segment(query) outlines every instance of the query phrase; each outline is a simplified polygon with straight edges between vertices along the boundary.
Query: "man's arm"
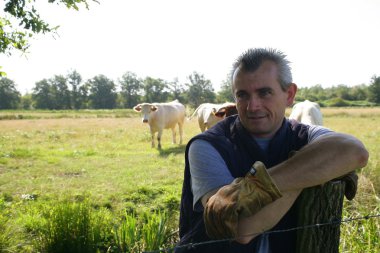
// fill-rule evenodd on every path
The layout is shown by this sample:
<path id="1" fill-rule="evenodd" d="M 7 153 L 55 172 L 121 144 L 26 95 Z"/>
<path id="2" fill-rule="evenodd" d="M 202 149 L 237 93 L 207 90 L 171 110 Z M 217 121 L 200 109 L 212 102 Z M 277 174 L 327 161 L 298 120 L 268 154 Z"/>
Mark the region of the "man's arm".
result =
<path id="1" fill-rule="evenodd" d="M 269 230 L 275 226 L 278 223 L 291 207 L 301 192 L 302 190 L 286 191 L 281 198 L 265 206 L 258 212 L 254 215 L 249 217 L 244 217 L 238 220 L 238 236 L 236 239 L 237 242 L 244 244 L 248 243 L 257 236 L 264 232 Z"/>
<path id="2" fill-rule="evenodd" d="M 282 193 L 283 197 L 266 206 L 253 216 L 239 220 L 238 229 L 239 238 L 236 240 L 241 243 L 247 243 L 257 236 L 257 233 L 261 233 L 274 227 L 290 208 L 304 187 L 305 188 L 322 184 L 356 169 L 364 167 L 367 163 L 368 159 L 368 153 L 361 141 L 352 136 L 338 133 L 329 133 L 320 137 L 297 152 L 293 157 L 282 163 L 269 169 L 269 173 L 279 189 Z"/>
<path id="3" fill-rule="evenodd" d="M 368 159 L 368 152 L 360 140 L 350 135 L 338 133 L 327 133 L 306 146 L 299 151 L 292 157 L 284 162 L 269 169 L 269 173 L 281 192 L 291 191 L 319 185 L 348 173 L 362 167 L 366 166 Z"/>

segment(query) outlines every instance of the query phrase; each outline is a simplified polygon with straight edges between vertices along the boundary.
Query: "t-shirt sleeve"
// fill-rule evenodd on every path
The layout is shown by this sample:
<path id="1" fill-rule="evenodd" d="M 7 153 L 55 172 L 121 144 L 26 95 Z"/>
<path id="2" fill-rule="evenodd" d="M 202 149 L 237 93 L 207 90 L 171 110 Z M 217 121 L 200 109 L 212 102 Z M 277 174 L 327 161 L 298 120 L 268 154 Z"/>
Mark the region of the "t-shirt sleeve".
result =
<path id="1" fill-rule="evenodd" d="M 332 133 L 333 131 L 325 127 L 320 126 L 316 125 L 310 125 L 308 132 L 308 143 L 310 143 L 314 141 L 320 137 L 321 136 L 328 133 Z"/>
<path id="2" fill-rule="evenodd" d="M 193 199 L 193 207 L 195 211 L 202 211 L 203 207 L 200 200 L 207 193 L 215 189 L 231 183 L 234 179 L 231 174 L 225 162 L 217 150 L 207 141 L 198 139 L 192 142 L 189 148 L 189 161 L 191 177 L 191 187 L 194 198 Z"/>

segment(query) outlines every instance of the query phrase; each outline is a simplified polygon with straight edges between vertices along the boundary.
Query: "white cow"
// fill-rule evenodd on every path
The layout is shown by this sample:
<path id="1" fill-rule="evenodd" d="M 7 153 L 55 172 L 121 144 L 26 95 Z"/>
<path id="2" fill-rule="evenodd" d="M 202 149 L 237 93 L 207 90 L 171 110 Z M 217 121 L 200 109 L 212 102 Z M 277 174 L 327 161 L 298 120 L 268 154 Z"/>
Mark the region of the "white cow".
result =
<path id="1" fill-rule="evenodd" d="M 292 111 L 289 117 L 289 119 L 293 119 L 299 121 L 299 122 L 311 125 L 323 125 L 322 113 L 321 112 L 319 104 L 308 100 L 304 100 L 306 101 L 300 102 L 298 103 L 293 106 Z"/>
<path id="2" fill-rule="evenodd" d="M 207 129 L 211 128 L 213 126 L 224 118 L 226 117 L 237 113 L 235 103 L 234 103 L 227 102 L 222 104 L 204 103 L 198 106 L 198 107 L 194 112 L 189 119 L 190 120 L 196 115 L 198 116 L 197 117 L 200 129 L 203 132 Z"/>
<path id="3" fill-rule="evenodd" d="M 143 116 L 142 123 L 148 123 L 150 128 L 151 136 L 152 143 L 151 144 L 152 148 L 155 147 L 155 133 L 158 132 L 157 138 L 158 144 L 158 148 L 161 149 L 161 138 L 163 129 L 172 129 L 172 139 L 173 143 L 176 143 L 176 130 L 175 128 L 178 123 L 178 127 L 179 125 L 180 144 L 182 144 L 183 130 L 183 126 L 185 118 L 185 106 L 177 101 L 179 100 L 175 100 L 168 103 L 144 103 L 136 105 L 133 109 L 138 112 L 141 112 Z"/>

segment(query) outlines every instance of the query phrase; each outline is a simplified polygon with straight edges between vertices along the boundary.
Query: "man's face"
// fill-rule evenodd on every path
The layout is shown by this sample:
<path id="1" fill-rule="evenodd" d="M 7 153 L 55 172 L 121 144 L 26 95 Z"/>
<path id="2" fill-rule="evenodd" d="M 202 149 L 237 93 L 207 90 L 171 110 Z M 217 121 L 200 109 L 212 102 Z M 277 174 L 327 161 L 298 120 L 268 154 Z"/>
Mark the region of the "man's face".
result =
<path id="1" fill-rule="evenodd" d="M 297 88 L 295 84 L 291 84 L 289 88 L 285 91 L 282 90 L 280 84 L 277 79 L 278 77 L 278 72 L 276 64 L 270 61 L 264 61 L 260 67 L 255 72 L 247 72 L 239 68 L 235 71 L 233 79 L 234 94 L 236 101 L 237 108 L 240 119 L 244 127 L 254 136 L 260 138 L 267 138 L 272 137 L 281 126 L 283 120 L 285 115 L 285 111 L 286 107 L 292 105 Z"/>

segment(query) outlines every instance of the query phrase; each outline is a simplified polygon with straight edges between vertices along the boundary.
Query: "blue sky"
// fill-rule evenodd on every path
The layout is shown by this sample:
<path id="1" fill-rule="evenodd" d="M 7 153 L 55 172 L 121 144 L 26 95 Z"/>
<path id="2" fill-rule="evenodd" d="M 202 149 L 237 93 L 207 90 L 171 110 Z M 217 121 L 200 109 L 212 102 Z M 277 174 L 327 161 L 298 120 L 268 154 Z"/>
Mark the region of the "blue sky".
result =
<path id="1" fill-rule="evenodd" d="M 65 75 L 74 68 L 86 79 L 102 74 L 116 81 L 127 71 L 131 71 L 143 78 L 147 76 L 172 81 L 175 77 L 184 83 L 188 75 L 195 70 L 211 80 L 216 90 L 220 87 L 221 81 L 225 80 L 235 58 L 245 50 L 251 47 L 274 47 L 286 53 L 292 64 L 294 82 L 300 87 L 320 84 L 324 87 L 341 84 L 352 86 L 364 83 L 368 84 L 373 75 L 380 75 L 380 0 L 344 0 L 327 1 L 271 0 L 263 1 L 233 0 L 229 1 L 201 0 L 184 1 L 178 0 L 99 0 L 100 4 L 91 3 L 90 10 L 82 8 L 79 12 L 47 3 L 39 3 L 41 15 L 54 25 L 60 25 L 59 36 L 40 36 L 34 41 L 26 57 L 15 52 L 11 57 L 0 55 L 0 65 L 10 78 L 16 82 L 21 92 L 30 91 L 36 82 L 44 78 L 50 78 L 57 74 Z"/>

